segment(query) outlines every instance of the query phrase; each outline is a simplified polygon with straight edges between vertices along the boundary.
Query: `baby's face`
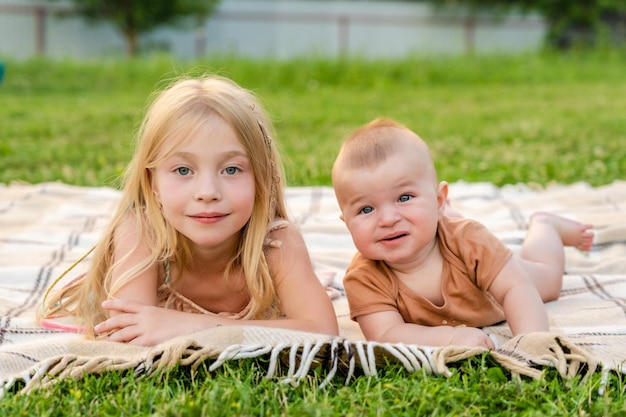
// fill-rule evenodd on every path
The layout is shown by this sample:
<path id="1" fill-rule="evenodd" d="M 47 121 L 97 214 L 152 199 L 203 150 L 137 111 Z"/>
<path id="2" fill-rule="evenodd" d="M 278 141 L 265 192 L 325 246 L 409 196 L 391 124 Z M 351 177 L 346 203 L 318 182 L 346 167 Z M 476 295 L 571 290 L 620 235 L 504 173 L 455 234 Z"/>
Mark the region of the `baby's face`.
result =
<path id="1" fill-rule="evenodd" d="M 342 213 L 342 218 L 350 232 L 356 247 L 367 258 L 386 261 L 389 265 L 411 262 L 424 251 L 428 249 L 436 234 L 438 220 L 446 197 L 440 192 L 434 172 L 424 160 L 425 156 L 413 150 L 409 152 L 396 152 L 374 167 L 345 168 L 337 171 L 334 180 L 335 190 Z"/>

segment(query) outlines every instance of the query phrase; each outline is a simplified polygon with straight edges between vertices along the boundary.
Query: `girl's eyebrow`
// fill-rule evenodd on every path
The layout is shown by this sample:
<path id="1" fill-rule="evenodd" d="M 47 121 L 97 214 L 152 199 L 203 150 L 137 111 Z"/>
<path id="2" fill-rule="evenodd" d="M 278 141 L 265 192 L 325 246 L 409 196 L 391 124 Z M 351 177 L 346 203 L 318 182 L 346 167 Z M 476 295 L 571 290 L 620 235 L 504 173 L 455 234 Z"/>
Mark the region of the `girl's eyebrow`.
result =
<path id="1" fill-rule="evenodd" d="M 242 156 L 246 158 L 248 158 L 249 157 L 247 152 L 244 151 L 234 150 L 226 153 L 227 156 Z"/>
<path id="2" fill-rule="evenodd" d="M 170 158 L 171 157 L 180 157 L 188 159 L 195 157 L 198 153 L 186 151 L 176 151 L 171 154 Z M 236 150 L 229 150 L 231 151 L 223 152 L 223 156 L 227 158 L 233 157 L 240 156 L 247 158 L 249 158 L 248 154 L 244 151 Z"/>

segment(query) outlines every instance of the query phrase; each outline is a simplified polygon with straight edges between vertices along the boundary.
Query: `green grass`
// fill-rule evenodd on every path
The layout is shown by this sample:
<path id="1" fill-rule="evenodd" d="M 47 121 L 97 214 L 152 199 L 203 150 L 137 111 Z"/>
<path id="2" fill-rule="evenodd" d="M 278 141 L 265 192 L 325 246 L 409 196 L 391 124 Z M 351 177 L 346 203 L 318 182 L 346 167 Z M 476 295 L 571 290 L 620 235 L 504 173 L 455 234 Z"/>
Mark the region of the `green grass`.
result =
<path id="1" fill-rule="evenodd" d="M 352 130 L 378 115 L 393 117 L 411 127 L 431 145 L 442 180 L 490 181 L 499 185 L 521 182 L 542 184 L 586 181 L 597 186 L 623 178 L 626 171 L 626 52 L 606 51 L 586 54 L 453 57 L 413 57 L 400 61 L 329 60 L 253 61 L 232 57 L 214 57 L 201 62 L 176 63 L 167 58 L 79 63 L 38 60 L 19 62 L 8 60 L 4 83 L 0 87 L 0 183 L 58 181 L 72 184 L 113 186 L 132 154 L 133 138 L 150 92 L 165 80 L 184 72 L 216 71 L 259 93 L 274 119 L 285 157 L 290 185 L 330 185 L 330 168 L 342 139 Z M 410 374 L 398 367 L 390 367 L 378 378 L 358 377 L 344 386 L 341 377 L 325 388 L 317 388 L 324 375 L 313 374 L 295 387 L 276 379 L 265 380 L 263 360 L 247 360 L 228 364 L 212 373 L 201 369 L 196 375 L 185 368 L 138 379 L 124 373 L 113 372 L 79 381 L 65 380 L 50 388 L 24 396 L 9 392 L 0 402 L 0 416 L 29 415 L 291 415 L 304 416 L 359 415 L 386 416 L 413 415 L 621 415 L 626 409 L 626 390 L 622 374 L 611 374 L 605 394 L 599 395 L 600 374 L 584 379 L 563 380 L 551 370 L 539 381 L 512 378 L 485 356 L 455 364 L 452 377 Z"/>
<path id="2" fill-rule="evenodd" d="M 175 369 L 167 373 L 137 378 L 128 373 L 112 372 L 104 376 L 89 375 L 82 380 L 65 379 L 50 389 L 39 390 L 26 395 L 9 394 L 0 404 L 0 416 L 30 415 L 45 416 L 79 415 L 116 416 L 123 415 L 202 416 L 272 416 L 276 415 L 303 416 L 444 416 L 545 415 L 562 416 L 566 415 L 597 416 L 624 415 L 624 376 L 611 373 L 604 396 L 599 394 L 600 382 L 599 374 L 583 382 L 579 377 L 565 381 L 551 370 L 540 380 L 518 380 L 507 375 L 485 355 L 465 361 L 453 367 L 451 377 L 429 375 L 422 371 L 409 374 L 400 365 L 389 366 L 379 378 L 358 377 L 346 386 L 340 379 L 322 388 L 318 386 L 324 374 L 316 372 L 296 385 L 287 384 L 263 377 L 266 368 L 260 359 L 229 363 L 211 374 L 202 366 L 196 373 L 186 369 Z"/>
<path id="3" fill-rule="evenodd" d="M 330 185 L 330 168 L 343 138 L 352 130 L 377 116 L 392 116 L 412 128 L 430 144 L 442 180 L 489 181 L 499 185 L 519 182 L 544 184 L 586 181 L 594 185 L 607 184 L 626 172 L 626 70 L 626 54 L 618 51 L 591 54 L 426 58 L 413 57 L 402 61 L 334 61 L 318 59 L 278 62 L 219 57 L 201 62 L 179 64 L 165 58 L 120 62 L 77 63 L 40 61 L 8 62 L 4 84 L 0 88 L 0 182 L 23 181 L 32 183 L 57 180 L 80 185 L 113 185 L 131 156 L 134 136 L 149 95 L 162 82 L 184 72 L 214 71 L 228 76 L 259 94 L 273 117 L 286 160 L 290 185 Z"/>

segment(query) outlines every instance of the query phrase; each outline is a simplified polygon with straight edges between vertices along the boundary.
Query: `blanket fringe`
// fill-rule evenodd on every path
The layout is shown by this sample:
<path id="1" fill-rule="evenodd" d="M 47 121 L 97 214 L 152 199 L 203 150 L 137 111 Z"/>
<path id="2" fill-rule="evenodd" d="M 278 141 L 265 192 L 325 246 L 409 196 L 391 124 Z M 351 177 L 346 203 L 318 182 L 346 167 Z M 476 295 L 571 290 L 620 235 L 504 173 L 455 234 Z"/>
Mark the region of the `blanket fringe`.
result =
<path id="1" fill-rule="evenodd" d="M 26 394 L 35 388 L 47 387 L 64 378 L 80 379 L 86 374 L 96 374 L 113 370 L 132 370 L 137 375 L 163 371 L 180 365 L 190 367 L 194 372 L 202 364 L 212 360 L 208 368 L 211 373 L 230 360 L 267 357 L 270 361 L 264 378 L 277 377 L 279 366 L 286 366 L 281 382 L 296 385 L 314 369 L 323 366 L 327 374 L 318 387 L 324 387 L 334 379 L 340 371 L 345 377 L 344 383 L 348 385 L 359 369 L 364 376 L 374 377 L 378 375 L 378 367 L 393 363 L 401 364 L 409 373 L 421 370 L 428 374 L 452 375 L 447 365 L 485 353 L 487 349 L 452 346 L 440 348 L 349 340 L 338 337 L 336 338 L 274 344 L 234 344 L 220 350 L 210 346 L 201 346 L 195 341 L 187 339 L 162 347 L 153 349 L 140 359 L 102 356 L 89 357 L 67 354 L 49 358 L 27 372 L 0 382 L 2 389 L 0 397 L 20 380 L 26 385 L 19 391 Z M 502 366 L 510 370 L 514 376 L 525 375 L 536 379 L 540 378 L 545 367 L 555 367 L 562 377 L 569 378 L 583 373 L 584 378 L 596 371 L 598 364 L 589 353 L 563 336 L 547 334 L 519 335 L 489 354 Z"/>
<path id="2" fill-rule="evenodd" d="M 545 367 L 552 367 L 556 369 L 561 377 L 570 378 L 582 374 L 583 379 L 595 372 L 599 365 L 598 361 L 588 352 L 563 335 L 548 333 L 532 333 L 519 335 L 513 338 L 491 354 L 500 364 L 511 371 L 513 375 L 518 377 L 522 375 L 536 379 L 540 378 Z"/>
<path id="3" fill-rule="evenodd" d="M 11 389 L 19 379 L 26 383 L 19 393 L 27 393 L 36 388 L 45 388 L 64 378 L 80 379 L 84 374 L 95 374 L 113 370 L 132 370 L 137 375 L 148 374 L 169 369 L 177 365 L 188 366 L 194 371 L 208 360 L 214 359 L 208 368 L 211 373 L 229 361 L 267 356 L 270 359 L 265 378 L 277 377 L 279 364 L 287 365 L 281 382 L 296 385 L 314 369 L 323 365 L 327 374 L 318 387 L 324 387 L 334 379 L 340 370 L 344 372 L 346 386 L 354 377 L 358 368 L 365 376 L 378 376 L 377 366 L 393 362 L 401 363 L 410 373 L 422 369 L 429 373 L 445 373 L 448 369 L 433 359 L 433 349 L 401 344 L 395 345 L 361 341 L 351 341 L 337 337 L 332 339 L 309 342 L 270 344 L 237 344 L 231 345 L 219 352 L 215 348 L 199 346 L 190 340 L 164 348 L 151 350 L 144 359 L 135 361 L 124 358 L 113 358 L 105 356 L 89 357 L 67 354 L 50 358 L 40 363 L 29 371 L 9 380 L 0 381 L 5 390 Z"/>

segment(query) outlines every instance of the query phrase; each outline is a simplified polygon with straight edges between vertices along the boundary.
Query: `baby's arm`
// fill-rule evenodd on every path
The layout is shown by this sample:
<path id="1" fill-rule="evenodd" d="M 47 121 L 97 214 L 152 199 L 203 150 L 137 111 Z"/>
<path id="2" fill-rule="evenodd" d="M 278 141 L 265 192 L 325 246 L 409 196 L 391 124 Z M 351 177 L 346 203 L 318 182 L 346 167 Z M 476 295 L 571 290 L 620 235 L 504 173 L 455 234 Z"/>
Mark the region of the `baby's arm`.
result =
<path id="1" fill-rule="evenodd" d="M 402 317 L 397 311 L 385 311 L 364 315 L 357 318 L 358 323 L 366 339 L 380 342 L 414 344 L 428 346 L 444 346 L 448 345 L 479 346 L 491 349 L 495 348 L 494 344 L 487 334 L 480 329 L 468 327 L 435 326 L 433 327 L 404 322 Z"/>
<path id="2" fill-rule="evenodd" d="M 537 290 L 527 276 L 526 272 L 515 258 L 511 258 L 497 276 L 489 288 L 490 292 L 503 307 L 506 319 L 513 335 L 544 331 L 549 331 L 549 323 L 545 306 Z"/>

